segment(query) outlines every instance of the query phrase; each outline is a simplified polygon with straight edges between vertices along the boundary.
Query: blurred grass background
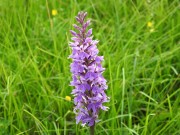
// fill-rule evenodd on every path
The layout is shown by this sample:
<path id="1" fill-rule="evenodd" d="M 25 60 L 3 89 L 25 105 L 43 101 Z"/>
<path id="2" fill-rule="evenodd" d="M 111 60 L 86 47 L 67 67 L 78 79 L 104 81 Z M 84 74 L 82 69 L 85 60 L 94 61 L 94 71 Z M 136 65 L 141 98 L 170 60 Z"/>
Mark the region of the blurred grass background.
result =
<path id="1" fill-rule="evenodd" d="M 10 0 L 0 0 L 0 135 L 76 135 L 84 135 L 88 134 L 88 127 L 83 127 L 76 125 L 73 112 L 73 101 L 65 101 L 65 96 L 69 96 L 73 88 L 69 86 L 71 76 L 69 67 L 71 60 L 67 58 L 71 52 L 68 43 L 71 37 L 69 31 L 75 21 L 75 17 L 79 11 L 88 11 L 88 18 L 92 18 L 92 23 L 94 38 L 100 40 L 98 47 L 100 51 L 100 55 L 104 55 L 105 60 L 103 64 L 106 69 L 104 75 L 108 82 L 109 88 L 106 93 L 111 97 L 111 101 L 107 105 L 111 109 L 107 112 L 101 112 L 99 116 L 101 120 L 96 126 L 96 134 L 102 135 L 180 135 L 180 49 L 179 4 L 178 0 L 93 0 Z M 57 14 L 53 16 L 51 10 L 57 10 Z"/>

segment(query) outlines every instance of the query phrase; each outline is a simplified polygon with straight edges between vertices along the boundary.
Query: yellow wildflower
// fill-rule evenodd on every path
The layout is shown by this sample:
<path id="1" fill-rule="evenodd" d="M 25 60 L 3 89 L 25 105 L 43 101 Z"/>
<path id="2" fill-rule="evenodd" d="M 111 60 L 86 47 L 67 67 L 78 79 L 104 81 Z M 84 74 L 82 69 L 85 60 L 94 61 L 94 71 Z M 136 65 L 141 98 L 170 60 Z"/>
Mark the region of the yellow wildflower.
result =
<path id="1" fill-rule="evenodd" d="M 154 32 L 155 30 L 156 29 L 152 28 L 150 29 L 150 33 Z"/>
<path id="2" fill-rule="evenodd" d="M 52 10 L 52 15 L 55 16 L 58 14 L 57 10 L 55 9 Z"/>
<path id="3" fill-rule="evenodd" d="M 71 101 L 71 97 L 70 96 L 66 96 L 65 99 L 65 100 L 70 101 Z"/>
<path id="4" fill-rule="evenodd" d="M 153 28 L 153 23 L 152 22 L 148 22 L 147 25 L 147 27 L 151 28 L 152 26 Z"/>

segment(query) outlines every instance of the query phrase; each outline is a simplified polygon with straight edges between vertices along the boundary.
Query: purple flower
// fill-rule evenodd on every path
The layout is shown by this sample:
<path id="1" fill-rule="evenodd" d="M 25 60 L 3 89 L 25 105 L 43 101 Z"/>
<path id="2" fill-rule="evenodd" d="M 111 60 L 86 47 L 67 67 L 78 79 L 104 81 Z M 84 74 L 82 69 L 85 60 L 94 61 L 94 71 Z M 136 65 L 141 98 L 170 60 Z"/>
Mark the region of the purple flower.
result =
<path id="1" fill-rule="evenodd" d="M 105 91 L 107 88 L 106 81 L 102 74 L 105 69 L 102 67 L 101 63 L 103 60 L 103 56 L 98 56 L 99 49 L 98 51 L 97 46 L 98 42 L 97 40 L 93 40 L 92 32 L 92 28 L 88 30 L 87 28 L 90 24 L 90 20 L 85 21 L 85 18 L 87 14 L 86 12 L 79 12 L 77 17 L 76 18 L 76 19 L 79 24 L 79 26 L 75 24 L 73 25 L 77 32 L 76 32 L 72 30 L 70 31 L 73 37 L 71 38 L 72 40 L 73 41 L 69 44 L 72 49 L 72 53 L 69 57 L 73 60 L 70 66 L 71 66 L 72 77 L 71 86 L 73 86 L 76 88 L 71 93 L 75 96 L 74 100 L 75 108 L 74 106 L 74 111 L 76 115 L 76 123 L 82 122 L 82 125 L 88 124 L 88 126 L 93 126 L 97 121 L 98 123 L 98 114 L 101 109 L 105 111 L 108 110 L 108 107 L 103 106 L 103 103 L 109 101 L 109 97 L 106 96 Z"/>

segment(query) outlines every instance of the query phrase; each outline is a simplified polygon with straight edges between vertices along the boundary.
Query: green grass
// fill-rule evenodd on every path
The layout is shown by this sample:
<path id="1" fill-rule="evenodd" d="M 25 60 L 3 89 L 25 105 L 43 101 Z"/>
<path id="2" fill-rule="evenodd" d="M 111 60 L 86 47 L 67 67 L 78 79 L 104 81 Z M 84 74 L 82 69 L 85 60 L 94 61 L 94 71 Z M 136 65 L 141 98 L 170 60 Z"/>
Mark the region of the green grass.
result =
<path id="1" fill-rule="evenodd" d="M 69 67 L 71 60 L 67 58 L 71 52 L 68 43 L 71 37 L 69 31 L 75 22 L 74 18 L 80 10 L 88 11 L 88 17 L 92 19 L 93 33 L 96 39 L 100 40 L 98 47 L 100 51 L 100 55 L 104 55 L 105 60 L 102 65 L 106 68 L 104 75 L 108 82 L 108 86 L 107 95 L 111 97 L 111 101 L 107 105 L 111 109 L 107 112 L 101 112 L 99 116 L 101 120 L 96 126 L 96 134 L 101 135 L 180 135 L 180 43 L 180 27 L 178 7 L 178 0 L 98 0 L 91 0 L 87 1 L 83 0 L 52 1 L 44 0 L 16 0 L 6 1 L 0 0 L 0 86 L 0 135 L 76 135 L 85 135 L 89 133 L 88 127 L 83 127 L 75 124 L 73 109 L 73 102 L 69 102 L 65 100 L 65 96 L 69 96 L 73 88 L 69 86 L 71 76 Z M 150 32 L 150 28 L 146 27 L 149 21 L 153 22 L 154 32 Z M 58 9 L 58 16 L 51 16 L 51 9 Z"/>

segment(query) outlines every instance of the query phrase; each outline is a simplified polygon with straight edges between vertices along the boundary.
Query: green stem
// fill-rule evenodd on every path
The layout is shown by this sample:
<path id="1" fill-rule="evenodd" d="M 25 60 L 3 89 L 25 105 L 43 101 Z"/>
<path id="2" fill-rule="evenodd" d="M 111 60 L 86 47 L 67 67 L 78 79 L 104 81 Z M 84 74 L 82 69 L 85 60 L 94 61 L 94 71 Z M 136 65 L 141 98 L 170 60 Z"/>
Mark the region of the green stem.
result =
<path id="1" fill-rule="evenodd" d="M 95 135 L 95 124 L 91 126 L 90 129 L 90 135 Z"/>

